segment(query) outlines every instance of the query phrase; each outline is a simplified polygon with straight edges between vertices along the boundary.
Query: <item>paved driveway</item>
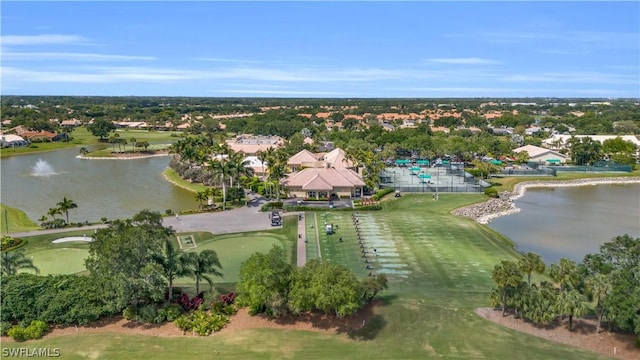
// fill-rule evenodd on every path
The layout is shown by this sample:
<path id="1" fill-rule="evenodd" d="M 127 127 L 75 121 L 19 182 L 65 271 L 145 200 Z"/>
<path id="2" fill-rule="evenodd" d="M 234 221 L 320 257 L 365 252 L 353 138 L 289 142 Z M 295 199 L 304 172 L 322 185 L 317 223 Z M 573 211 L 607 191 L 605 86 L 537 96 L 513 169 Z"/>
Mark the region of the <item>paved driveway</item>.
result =
<path id="1" fill-rule="evenodd" d="M 261 206 L 266 203 L 266 199 L 252 194 L 249 202 L 247 206 L 234 209 L 222 212 L 204 213 L 188 215 L 180 215 L 179 220 L 174 217 L 166 217 L 163 221 L 163 226 L 171 226 L 177 232 L 208 231 L 214 234 L 220 234 L 263 230 L 272 229 L 268 212 L 260 212 Z M 22 237 L 65 232 L 77 230 L 87 230 L 88 234 L 93 232 L 94 229 L 107 227 L 107 225 L 93 225 L 79 228 L 70 228 L 39 230 L 15 233 L 10 234 L 15 237 Z"/>
<path id="2" fill-rule="evenodd" d="M 207 231 L 216 234 L 232 233 L 272 229 L 268 212 L 260 212 L 261 206 L 266 203 L 265 199 L 254 195 L 250 195 L 250 200 L 247 206 L 234 209 L 222 212 L 204 213 L 188 215 L 181 215 L 178 220 L 176 217 L 168 217 L 164 219 L 163 226 L 171 226 L 176 232 Z"/>

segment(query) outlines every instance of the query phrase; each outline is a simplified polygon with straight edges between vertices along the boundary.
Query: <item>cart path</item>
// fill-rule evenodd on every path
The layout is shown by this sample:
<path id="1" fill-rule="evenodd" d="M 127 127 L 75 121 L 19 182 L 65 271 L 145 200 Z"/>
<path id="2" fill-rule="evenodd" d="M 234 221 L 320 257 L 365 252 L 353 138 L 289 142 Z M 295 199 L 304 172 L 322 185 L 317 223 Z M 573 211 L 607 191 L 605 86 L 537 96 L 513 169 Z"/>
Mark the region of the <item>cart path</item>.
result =
<path id="1" fill-rule="evenodd" d="M 297 214 L 298 218 L 298 228 L 297 251 L 297 267 L 303 267 L 306 263 L 306 230 L 305 226 L 306 216 L 304 212 L 302 212 Z"/>

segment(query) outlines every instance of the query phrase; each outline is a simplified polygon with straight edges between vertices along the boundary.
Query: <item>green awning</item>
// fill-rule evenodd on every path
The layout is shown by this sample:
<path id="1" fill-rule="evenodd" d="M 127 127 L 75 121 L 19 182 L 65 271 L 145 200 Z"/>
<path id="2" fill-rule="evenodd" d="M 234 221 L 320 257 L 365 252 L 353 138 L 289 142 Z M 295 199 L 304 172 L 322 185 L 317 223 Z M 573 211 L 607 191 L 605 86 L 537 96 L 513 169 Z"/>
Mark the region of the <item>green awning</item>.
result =
<path id="1" fill-rule="evenodd" d="M 442 164 L 449 164 L 449 161 L 447 160 L 442 160 Z"/>
<path id="2" fill-rule="evenodd" d="M 410 160 L 400 159 L 399 159 L 395 161 L 397 165 L 398 164 L 405 164 L 405 165 L 410 163 Z"/>
<path id="3" fill-rule="evenodd" d="M 553 163 L 559 163 L 562 161 L 559 159 L 547 159 L 546 162 Z"/>
<path id="4" fill-rule="evenodd" d="M 431 177 L 431 175 L 427 174 L 419 174 L 419 178 L 424 179 L 430 179 Z"/>
<path id="5" fill-rule="evenodd" d="M 418 167 L 414 167 L 416 166 L 412 167 L 409 169 L 412 171 L 418 171 L 422 170 Z"/>
<path id="6" fill-rule="evenodd" d="M 417 160 L 416 164 L 417 163 L 419 165 L 429 165 L 429 160 Z"/>

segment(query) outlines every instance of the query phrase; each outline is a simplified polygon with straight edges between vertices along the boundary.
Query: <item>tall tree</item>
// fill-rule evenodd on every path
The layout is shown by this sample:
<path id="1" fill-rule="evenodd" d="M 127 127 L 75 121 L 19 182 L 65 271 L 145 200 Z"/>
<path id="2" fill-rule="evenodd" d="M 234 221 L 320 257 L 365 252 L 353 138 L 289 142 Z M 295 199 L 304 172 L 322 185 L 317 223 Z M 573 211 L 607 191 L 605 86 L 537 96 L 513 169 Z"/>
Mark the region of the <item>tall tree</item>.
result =
<path id="1" fill-rule="evenodd" d="M 565 258 L 561 258 L 558 264 L 551 264 L 549 275 L 554 281 L 560 285 L 560 290 L 563 291 L 568 287 L 570 288 L 574 288 L 577 286 L 580 279 L 579 274 L 579 270 L 577 264 L 572 260 Z"/>
<path id="2" fill-rule="evenodd" d="M 596 303 L 596 307 L 595 307 L 597 318 L 596 334 L 600 333 L 602 319 L 606 310 L 605 301 L 611 289 L 611 285 L 608 276 L 600 273 L 596 273 L 587 277 L 585 281 L 586 288 Z"/>
<path id="3" fill-rule="evenodd" d="M 69 210 L 74 209 L 78 207 L 76 203 L 72 200 L 65 197 L 64 197 L 62 201 L 61 201 L 56 204 L 58 208 L 61 212 L 65 214 L 67 225 L 69 222 L 69 218 L 68 214 Z"/>
<path id="4" fill-rule="evenodd" d="M 210 287 L 213 288 L 213 280 L 210 275 L 221 277 L 224 275 L 219 270 L 222 266 L 215 251 L 211 250 L 205 250 L 199 253 L 191 252 L 183 254 L 181 259 L 182 263 L 183 273 L 186 276 L 194 277 L 196 281 L 196 293 L 200 294 L 200 282 L 203 280 L 207 281 Z"/>
<path id="5" fill-rule="evenodd" d="M 536 254 L 532 252 L 525 253 L 518 263 L 522 271 L 527 275 L 528 285 L 531 285 L 531 277 L 532 271 L 536 273 L 541 274 L 545 271 L 545 264 L 540 255 Z"/>
<path id="6" fill-rule="evenodd" d="M 496 265 L 492 273 L 492 278 L 497 286 L 497 289 L 499 293 L 499 297 L 503 315 L 506 315 L 506 308 L 508 299 L 508 295 L 510 291 L 519 286 L 523 276 L 520 268 L 517 263 L 511 261 L 503 260 L 500 264 Z"/>
<path id="7" fill-rule="evenodd" d="M 162 250 L 165 240 L 173 234 L 173 230 L 162 226 L 162 216 L 158 213 L 145 210 L 137 214 L 131 219 L 113 221 L 108 228 L 98 229 L 94 236 L 94 241 L 89 244 L 89 255 L 84 263 L 92 276 L 114 295 L 109 301 L 112 308 L 121 309 L 130 305 L 137 305 L 144 301 L 158 301 L 164 298 L 166 283 L 163 278 L 163 268 L 153 260 L 162 254 Z"/>
<path id="8" fill-rule="evenodd" d="M 172 301 L 173 295 L 173 282 L 176 277 L 182 276 L 187 274 L 183 266 L 183 262 L 180 257 L 184 254 L 174 246 L 174 239 L 167 237 L 164 241 L 164 247 L 161 252 L 153 255 L 153 259 L 161 266 L 165 277 L 168 283 L 168 302 Z"/>
<path id="9" fill-rule="evenodd" d="M 563 291 L 561 291 L 557 298 L 556 306 L 556 310 L 559 314 L 563 314 L 568 316 L 569 322 L 569 326 L 568 330 L 572 332 L 572 325 L 574 316 L 580 316 L 585 314 L 588 310 L 584 302 L 586 300 L 582 294 L 578 291 L 574 289 L 570 289 Z"/>
<path id="10" fill-rule="evenodd" d="M 116 128 L 112 121 L 108 120 L 104 118 L 97 118 L 93 120 L 93 123 L 87 126 L 88 130 L 93 134 L 91 135 L 98 136 L 102 141 L 112 131 Z"/>
<path id="11" fill-rule="evenodd" d="M 3 251 L 0 255 L 0 263 L 1 273 L 4 275 L 17 275 L 18 270 L 25 269 L 29 269 L 34 270 L 38 275 L 40 271 L 35 265 L 34 267 L 33 261 L 25 256 L 23 249 L 20 249 L 12 251 Z"/>
<path id="12" fill-rule="evenodd" d="M 241 265 L 239 279 L 237 285 L 238 297 L 239 303 L 248 307 L 251 314 L 265 313 L 270 317 L 279 317 L 286 313 L 291 272 L 292 272 L 292 266 L 286 259 L 285 251 L 282 248 L 274 246 L 267 254 L 256 253 L 251 256 Z"/>

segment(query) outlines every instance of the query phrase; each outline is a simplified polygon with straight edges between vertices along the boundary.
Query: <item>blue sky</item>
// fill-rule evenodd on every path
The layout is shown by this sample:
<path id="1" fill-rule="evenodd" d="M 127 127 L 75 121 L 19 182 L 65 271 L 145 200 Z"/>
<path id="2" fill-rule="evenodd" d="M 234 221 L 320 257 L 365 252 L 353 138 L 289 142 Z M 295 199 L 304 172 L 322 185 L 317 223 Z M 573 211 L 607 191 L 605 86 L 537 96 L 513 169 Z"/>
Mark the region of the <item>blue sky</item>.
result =
<path id="1" fill-rule="evenodd" d="M 640 97 L 640 2 L 195 2 L 144 1 L 140 2 L 57 2 L 1 1 L 1 94 L 11 95 L 201 96 L 214 97 Z"/>

